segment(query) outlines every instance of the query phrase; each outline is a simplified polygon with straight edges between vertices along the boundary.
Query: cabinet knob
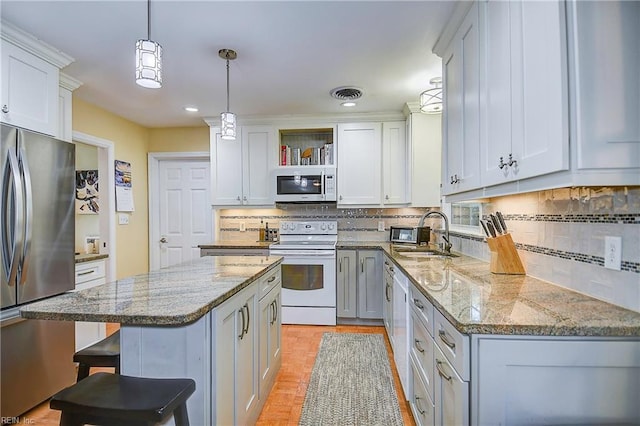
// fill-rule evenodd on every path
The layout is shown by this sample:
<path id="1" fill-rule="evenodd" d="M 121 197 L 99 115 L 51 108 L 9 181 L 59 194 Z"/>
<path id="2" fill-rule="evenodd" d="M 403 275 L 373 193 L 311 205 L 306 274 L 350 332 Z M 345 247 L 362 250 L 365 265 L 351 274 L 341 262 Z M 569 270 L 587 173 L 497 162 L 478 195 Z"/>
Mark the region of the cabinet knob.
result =
<path id="1" fill-rule="evenodd" d="M 514 160 L 512 156 L 512 153 L 510 153 L 509 156 L 509 160 L 507 164 L 507 165 L 511 167 L 516 166 L 517 166 L 517 160 Z"/>
<path id="2" fill-rule="evenodd" d="M 389 200 L 389 196 L 387 195 L 385 195 L 385 199 L 388 200 Z"/>
<path id="3" fill-rule="evenodd" d="M 340 195 L 339 198 L 340 201 L 344 198 Z"/>
<path id="4" fill-rule="evenodd" d="M 247 202 L 245 201 L 247 201 L 247 197 L 245 195 L 243 198 L 243 201 Z"/>
<path id="5" fill-rule="evenodd" d="M 239 196 L 238 195 L 236 199 L 238 200 L 236 201 L 241 201 L 241 197 Z"/>
<path id="6" fill-rule="evenodd" d="M 7 105 L 6 104 L 2 106 L 2 112 L 4 113 L 8 113 L 9 111 L 9 109 Z"/>
<path id="7" fill-rule="evenodd" d="M 160 240 L 160 243 L 167 243 L 168 241 L 166 237 L 162 237 Z"/>

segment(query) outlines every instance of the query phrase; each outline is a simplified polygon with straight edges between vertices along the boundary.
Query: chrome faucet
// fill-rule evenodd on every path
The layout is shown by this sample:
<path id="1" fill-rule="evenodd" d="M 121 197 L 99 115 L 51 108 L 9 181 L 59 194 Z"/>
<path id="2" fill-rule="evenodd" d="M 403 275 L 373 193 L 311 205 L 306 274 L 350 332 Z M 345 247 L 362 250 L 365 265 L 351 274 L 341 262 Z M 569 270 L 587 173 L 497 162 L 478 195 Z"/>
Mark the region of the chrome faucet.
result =
<path id="1" fill-rule="evenodd" d="M 428 211 L 423 214 L 420 219 L 418 226 L 420 227 L 424 226 L 424 222 L 426 218 L 430 216 L 435 215 L 441 216 L 444 220 L 445 226 L 445 235 L 442 237 L 445 242 L 444 245 L 444 252 L 450 253 L 452 246 L 450 242 L 449 226 L 449 222 L 447 217 L 443 212 L 432 210 L 434 211 Z"/>

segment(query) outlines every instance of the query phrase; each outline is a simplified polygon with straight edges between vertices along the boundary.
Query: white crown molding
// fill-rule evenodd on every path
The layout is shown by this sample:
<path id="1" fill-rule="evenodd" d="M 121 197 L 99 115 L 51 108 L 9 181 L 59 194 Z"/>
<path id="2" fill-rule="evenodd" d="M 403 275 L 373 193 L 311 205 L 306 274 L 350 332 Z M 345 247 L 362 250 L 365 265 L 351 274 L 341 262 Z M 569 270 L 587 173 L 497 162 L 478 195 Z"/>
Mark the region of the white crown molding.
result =
<path id="1" fill-rule="evenodd" d="M 321 127 L 332 126 L 338 123 L 394 121 L 404 121 L 405 117 L 403 113 L 394 111 L 392 112 L 358 113 L 342 114 L 327 114 L 321 115 L 315 114 L 283 115 L 261 116 L 238 116 L 238 125 L 267 125 L 288 126 L 300 127 L 302 125 L 309 127 Z M 203 120 L 211 127 L 220 127 L 220 117 L 203 117 Z"/>
<path id="2" fill-rule="evenodd" d="M 432 49 L 433 54 L 434 53 L 442 59 L 445 50 L 453 38 L 456 32 L 462 23 L 468 12 L 474 4 L 474 2 L 469 0 L 463 0 L 458 3 L 451 16 L 447 22 L 448 22 Z"/>
<path id="3" fill-rule="evenodd" d="M 68 90 L 73 91 L 80 87 L 83 83 L 80 81 L 64 73 L 60 72 L 59 75 L 59 86 L 60 86 Z"/>
<path id="4" fill-rule="evenodd" d="M 421 113 L 420 107 L 420 103 L 416 101 L 412 102 L 407 102 L 404 107 L 403 109 L 403 113 L 407 116 L 412 113 Z"/>
<path id="5" fill-rule="evenodd" d="M 76 60 L 72 57 L 10 23 L 1 19 L 0 26 L 0 35 L 2 39 L 15 45 L 39 57 L 57 67 L 62 69 Z"/>

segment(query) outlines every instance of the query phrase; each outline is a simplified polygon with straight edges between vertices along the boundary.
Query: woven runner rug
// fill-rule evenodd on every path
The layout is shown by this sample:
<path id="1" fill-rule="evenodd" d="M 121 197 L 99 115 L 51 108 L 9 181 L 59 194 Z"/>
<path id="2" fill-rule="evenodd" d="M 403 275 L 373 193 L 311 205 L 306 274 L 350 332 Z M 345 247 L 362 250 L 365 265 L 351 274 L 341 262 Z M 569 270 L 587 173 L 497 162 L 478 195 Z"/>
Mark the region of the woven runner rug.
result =
<path id="1" fill-rule="evenodd" d="M 332 425 L 360 425 L 364 426 L 381 425 L 387 426 L 403 424 L 386 349 L 382 335 L 373 334 L 324 333 L 312 372 L 310 382 L 306 393 L 299 425 L 305 426 Z"/>

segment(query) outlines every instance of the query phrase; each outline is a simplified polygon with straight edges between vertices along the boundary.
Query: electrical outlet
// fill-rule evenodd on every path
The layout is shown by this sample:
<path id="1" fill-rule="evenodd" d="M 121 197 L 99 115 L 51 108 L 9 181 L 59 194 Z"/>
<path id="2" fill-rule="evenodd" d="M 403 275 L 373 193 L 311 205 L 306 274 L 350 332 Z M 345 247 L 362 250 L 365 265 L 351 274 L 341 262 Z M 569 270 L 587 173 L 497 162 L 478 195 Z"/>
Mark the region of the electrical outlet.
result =
<path id="1" fill-rule="evenodd" d="M 385 230 L 385 222 L 383 221 L 378 221 L 378 231 L 380 232 L 384 232 Z"/>
<path id="2" fill-rule="evenodd" d="M 246 226 L 245 222 L 240 222 L 239 224 L 239 228 L 240 232 L 246 232 Z"/>
<path id="3" fill-rule="evenodd" d="M 129 216 L 130 215 L 121 213 L 121 214 L 118 215 L 118 221 L 119 225 L 128 225 L 129 223 Z"/>
<path id="4" fill-rule="evenodd" d="M 621 237 L 605 236 L 605 243 L 604 264 L 605 268 L 616 270 L 621 270 Z"/>

